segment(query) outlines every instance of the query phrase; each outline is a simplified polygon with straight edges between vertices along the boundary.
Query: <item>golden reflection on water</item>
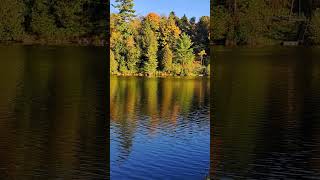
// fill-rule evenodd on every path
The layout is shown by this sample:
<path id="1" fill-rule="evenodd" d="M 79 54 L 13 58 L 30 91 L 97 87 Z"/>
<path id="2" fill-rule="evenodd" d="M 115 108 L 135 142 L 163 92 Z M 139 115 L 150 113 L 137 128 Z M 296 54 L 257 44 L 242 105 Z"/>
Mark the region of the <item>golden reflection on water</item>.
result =
<path id="1" fill-rule="evenodd" d="M 119 128 L 116 133 L 118 134 L 121 148 L 122 157 L 127 157 L 131 150 L 132 143 L 134 134 L 139 127 L 147 131 L 149 137 L 155 136 L 158 131 L 164 131 L 173 132 L 180 128 L 177 124 L 178 119 L 184 117 L 188 116 L 189 113 L 193 112 L 192 108 L 199 109 L 206 106 L 209 112 L 209 94 L 210 82 L 208 78 L 153 78 L 131 77 L 111 77 L 110 82 L 110 110 L 111 124 L 113 124 Z M 149 121 L 145 121 L 146 117 Z"/>

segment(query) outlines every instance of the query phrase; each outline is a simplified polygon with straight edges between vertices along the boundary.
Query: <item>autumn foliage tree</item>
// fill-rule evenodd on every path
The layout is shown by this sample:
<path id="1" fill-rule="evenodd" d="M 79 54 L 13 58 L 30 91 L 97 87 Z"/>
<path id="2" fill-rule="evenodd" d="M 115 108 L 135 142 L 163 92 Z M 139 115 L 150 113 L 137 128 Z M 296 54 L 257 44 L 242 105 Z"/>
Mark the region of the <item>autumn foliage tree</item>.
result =
<path id="1" fill-rule="evenodd" d="M 195 63 L 202 67 L 201 61 L 208 58 L 207 54 L 202 54 L 198 60 L 194 54 L 209 50 L 209 16 L 202 16 L 197 23 L 195 16 L 189 20 L 185 15 L 181 19 L 172 12 L 167 16 L 161 16 L 153 12 L 148 13 L 146 16 L 137 17 L 134 13 L 132 0 L 117 0 L 114 6 L 118 9 L 118 13 L 112 13 L 110 17 L 110 30 L 111 32 L 110 45 L 112 57 L 112 66 L 111 73 L 121 75 L 132 75 L 136 74 L 153 75 L 165 74 L 168 75 L 195 75 L 199 73 L 194 66 Z"/>

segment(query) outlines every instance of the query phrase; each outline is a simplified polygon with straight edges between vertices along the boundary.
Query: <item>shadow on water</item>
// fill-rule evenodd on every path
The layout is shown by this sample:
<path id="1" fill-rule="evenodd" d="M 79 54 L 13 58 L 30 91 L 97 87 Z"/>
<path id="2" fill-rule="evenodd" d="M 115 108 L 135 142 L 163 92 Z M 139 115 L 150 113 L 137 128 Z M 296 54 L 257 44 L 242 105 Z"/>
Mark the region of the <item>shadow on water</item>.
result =
<path id="1" fill-rule="evenodd" d="M 100 48 L 68 47 L 9 46 L 0 46 L 0 85 L 0 179 L 30 179 L 39 178 L 43 179 L 56 178 L 71 179 L 75 178 L 86 179 L 106 179 L 107 163 L 105 132 L 106 116 L 105 112 L 106 102 L 106 89 L 105 64 L 101 59 L 105 59 L 104 50 Z"/>
<path id="2" fill-rule="evenodd" d="M 228 178 L 236 179 L 259 178 L 291 179 L 308 178 L 320 178 L 320 139 L 319 135 L 320 125 L 319 121 L 320 115 L 320 54 L 318 48 L 288 48 L 278 47 L 276 48 L 254 49 L 217 49 L 216 54 L 212 93 L 212 98 L 211 155 L 210 175 L 213 179 Z"/>

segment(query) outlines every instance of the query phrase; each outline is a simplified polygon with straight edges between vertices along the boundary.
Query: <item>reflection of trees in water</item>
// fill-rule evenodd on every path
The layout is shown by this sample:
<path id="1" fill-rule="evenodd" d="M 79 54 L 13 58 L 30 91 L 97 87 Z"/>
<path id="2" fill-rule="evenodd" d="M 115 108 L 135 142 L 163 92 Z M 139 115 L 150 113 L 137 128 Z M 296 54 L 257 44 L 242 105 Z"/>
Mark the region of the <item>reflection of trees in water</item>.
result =
<path id="1" fill-rule="evenodd" d="M 91 158 L 95 156 L 102 158 L 101 154 L 105 154 L 97 143 L 100 135 L 96 123 L 103 120 L 99 119 L 98 115 L 102 117 L 97 110 L 100 99 L 95 92 L 100 84 L 95 81 L 101 78 L 94 76 L 98 74 L 96 65 L 91 64 L 89 69 L 87 64 L 91 58 L 86 59 L 87 52 L 77 53 L 73 50 L 51 50 L 44 48 L 33 48 L 23 47 L 19 52 L 17 49 L 15 53 L 22 53 L 22 57 L 12 58 L 9 62 L 19 69 L 5 73 L 17 87 L 10 87 L 10 83 L 2 82 L 16 97 L 9 97 L 11 103 L 4 106 L 15 108 L 10 120 L 8 117 L 8 122 L 2 123 L 12 127 L 11 132 L 5 132 L 6 138 L 12 140 L 9 146 L 11 149 L 0 155 L 4 154 L 14 162 L 5 163 L 4 166 L 14 166 L 15 171 L 9 170 L 11 177 L 19 178 L 27 175 L 31 176 L 37 174 L 44 178 L 50 176 L 68 178 L 89 176 L 81 170 L 85 166 L 87 172 L 98 169 L 107 169 L 100 164 L 94 163 Z M 12 79 L 10 72 L 23 73 L 18 79 Z M 13 64 L 16 60 L 24 65 L 20 65 Z M 78 174 L 73 174 L 77 169 L 80 170 Z M 103 142 L 103 146 L 105 146 L 105 140 L 102 136 Z M 4 167 L 0 164 L 1 168 L 8 169 L 8 167 Z M 0 132 L 4 132 L 1 127 L 0 125 Z M 0 103 L 4 101 L 0 97 Z M 6 158 L 0 158 L 2 160 Z"/>
<path id="2" fill-rule="evenodd" d="M 255 178 L 256 173 L 266 173 L 272 175 L 280 171 L 284 174 L 290 174 L 292 169 L 298 169 L 307 170 L 306 174 L 311 170 L 319 169 L 319 162 L 311 162 L 315 159 L 319 158 L 318 153 L 308 153 L 317 151 L 313 145 L 317 142 L 319 138 L 315 137 L 319 129 L 319 124 L 315 119 L 315 112 L 319 112 L 319 101 L 313 99 L 320 96 L 319 89 L 320 89 L 319 82 L 320 78 L 316 79 L 313 76 L 315 67 L 319 67 L 319 63 L 310 62 L 311 59 L 315 59 L 320 56 L 310 57 L 311 52 L 302 50 L 297 52 L 291 52 L 290 50 L 284 52 L 288 60 L 282 60 L 283 52 L 275 51 L 270 59 L 269 54 L 263 56 L 250 54 L 250 57 L 245 56 L 238 52 L 234 53 L 238 58 L 228 56 L 224 54 L 223 62 L 216 65 L 217 80 L 214 85 L 214 117 L 212 121 L 215 125 L 211 129 L 212 134 L 211 145 L 211 176 L 214 177 L 221 175 Z M 292 168 L 281 169 L 284 165 Z M 277 161 L 282 158 L 284 161 Z M 225 63 L 226 58 L 229 63 Z"/>
<path id="3" fill-rule="evenodd" d="M 1 61 L 0 70 L 1 74 L 0 79 L 0 179 L 14 179 L 17 172 L 17 167 L 18 157 L 16 156 L 17 150 L 16 144 L 12 143 L 19 140 L 15 135 L 15 128 L 16 124 L 12 123 L 15 109 L 14 108 L 14 104 L 16 101 L 17 92 L 19 92 L 22 85 L 18 83 L 23 76 L 24 62 L 19 60 L 24 55 L 21 53 L 19 48 L 13 50 L 7 47 L 0 47 L 0 57 Z M 15 52 L 18 51 L 19 53 Z"/>
<path id="4" fill-rule="evenodd" d="M 205 106 L 209 107 L 209 100 L 205 99 L 209 97 L 208 79 L 190 79 L 168 78 L 161 78 L 111 77 L 110 92 L 110 110 L 112 127 L 115 131 L 115 135 L 119 143 L 119 157 L 123 160 L 129 156 L 132 147 L 132 143 L 135 133 L 139 133 L 151 136 L 157 135 L 157 130 L 175 132 L 177 125 L 177 121 L 179 117 L 184 117 L 188 116 L 187 120 L 199 118 L 194 115 L 190 116 L 190 113 Z"/>

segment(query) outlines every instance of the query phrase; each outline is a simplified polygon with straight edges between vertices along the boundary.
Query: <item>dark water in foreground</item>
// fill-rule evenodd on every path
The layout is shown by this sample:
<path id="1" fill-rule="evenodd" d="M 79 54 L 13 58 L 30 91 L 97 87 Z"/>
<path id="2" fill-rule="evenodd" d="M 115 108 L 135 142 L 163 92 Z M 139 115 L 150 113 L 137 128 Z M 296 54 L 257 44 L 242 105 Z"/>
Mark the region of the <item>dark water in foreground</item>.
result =
<path id="1" fill-rule="evenodd" d="M 224 177 L 235 179 L 320 179 L 320 48 L 287 48 L 282 47 L 266 49 L 243 49 L 215 50 L 215 70 L 213 90 L 213 114 L 212 125 L 213 137 L 211 141 L 212 154 L 211 159 L 211 176 L 217 179 Z"/>
<path id="2" fill-rule="evenodd" d="M 111 117 L 110 130 L 110 151 L 111 179 L 179 179 L 203 179 L 208 174 L 210 158 L 209 95 L 209 79 L 159 78 L 111 77 L 110 106 Z"/>
<path id="3" fill-rule="evenodd" d="M 43 47 L 21 46 L 0 46 L 0 179 L 105 179 L 107 172 L 106 133 L 104 128 L 106 123 L 105 96 L 106 73 L 105 61 L 105 50 L 100 48 L 68 47 Z"/>

